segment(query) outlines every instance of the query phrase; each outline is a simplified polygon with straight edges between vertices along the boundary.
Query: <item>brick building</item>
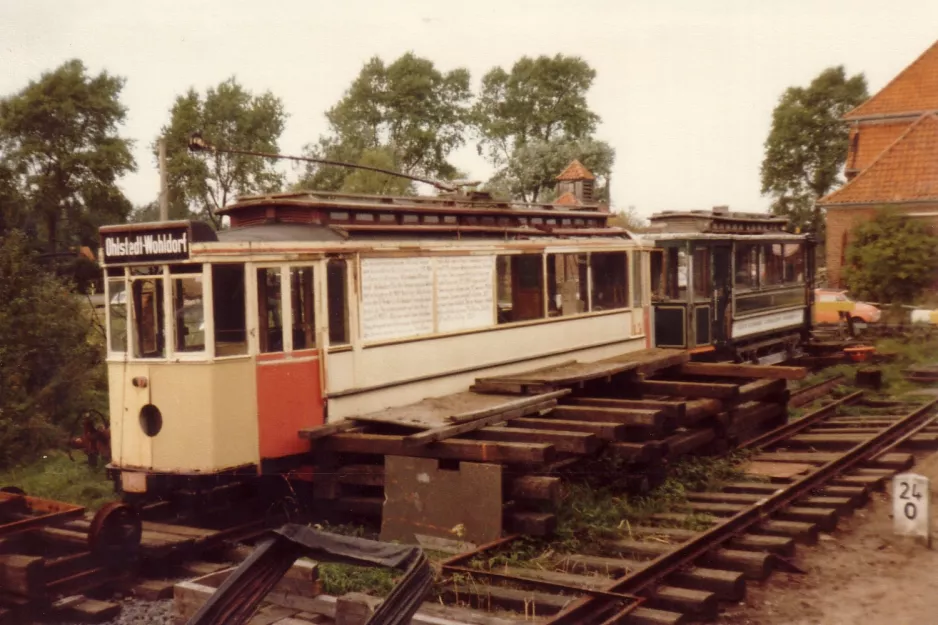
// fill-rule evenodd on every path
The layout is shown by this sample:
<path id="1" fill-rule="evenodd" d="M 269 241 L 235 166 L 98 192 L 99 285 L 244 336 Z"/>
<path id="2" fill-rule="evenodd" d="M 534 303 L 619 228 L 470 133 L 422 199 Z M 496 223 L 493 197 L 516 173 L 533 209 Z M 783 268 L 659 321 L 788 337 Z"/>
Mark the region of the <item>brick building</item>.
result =
<path id="1" fill-rule="evenodd" d="M 852 228 L 858 223 L 870 218 L 877 207 L 885 205 L 895 206 L 909 215 L 931 220 L 938 226 L 938 41 L 881 90 L 843 117 L 850 125 L 849 144 L 845 170 L 847 184 L 819 200 L 819 205 L 826 209 L 826 261 L 829 285 L 843 286 L 841 269 Z"/>

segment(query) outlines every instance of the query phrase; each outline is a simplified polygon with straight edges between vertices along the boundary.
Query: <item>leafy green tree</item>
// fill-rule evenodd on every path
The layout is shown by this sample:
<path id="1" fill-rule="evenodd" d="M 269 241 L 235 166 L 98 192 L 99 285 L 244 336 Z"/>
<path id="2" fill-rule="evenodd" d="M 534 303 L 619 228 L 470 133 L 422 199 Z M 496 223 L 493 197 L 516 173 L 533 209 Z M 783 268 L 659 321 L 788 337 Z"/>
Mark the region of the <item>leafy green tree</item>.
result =
<path id="1" fill-rule="evenodd" d="M 868 98 L 866 79 L 861 73 L 848 78 L 843 65 L 826 69 L 813 79 L 808 87 L 790 86 L 781 97 L 773 113 L 771 130 L 765 142 L 765 154 L 761 169 L 762 193 L 773 197 L 772 209 L 775 214 L 788 216 L 794 226 L 820 233 L 823 226 L 823 217 L 816 201 L 834 189 L 841 181 L 839 174 L 845 162 L 848 145 L 848 129 L 841 119 L 844 114 Z"/>
<path id="2" fill-rule="evenodd" d="M 514 64 L 509 72 L 500 67 L 493 68 L 483 78 L 478 100 L 473 108 L 473 120 L 480 138 L 479 151 L 496 167 L 503 167 L 512 159 L 516 149 L 533 141 L 550 142 L 561 140 L 579 140 L 591 136 L 601 118 L 589 109 L 586 96 L 597 74 L 583 59 L 559 54 L 553 57 L 541 56 L 535 58 L 523 57 Z"/>
<path id="3" fill-rule="evenodd" d="M 529 202 L 546 202 L 556 198 L 556 177 L 572 160 L 577 159 L 598 178 L 594 190 L 594 200 L 608 200 L 606 185 L 615 157 L 615 150 L 607 143 L 586 138 L 579 140 L 565 140 L 559 139 L 551 141 L 533 140 L 517 147 L 508 161 L 496 174 L 494 184 L 499 188 L 506 190 L 510 197 Z"/>
<path id="4" fill-rule="evenodd" d="M 615 211 L 608 222 L 610 226 L 621 227 L 633 232 L 643 232 L 648 226 L 648 222 L 638 214 L 633 206 L 629 206 L 626 210 Z"/>
<path id="5" fill-rule="evenodd" d="M 54 276 L 41 267 L 26 235 L 19 231 L 9 231 L 0 240 L 0 467 L 28 459 L 40 451 L 61 440 L 76 418 L 89 408 L 104 411 L 106 404 L 106 377 L 103 372 L 100 344 L 103 340 L 93 324 L 87 309 L 68 283 Z"/>
<path id="6" fill-rule="evenodd" d="M 78 245 L 97 246 L 97 229 L 101 225 L 125 220 L 132 206 L 117 185 L 117 179 L 136 168 L 130 152 L 132 142 L 119 136 L 117 127 L 125 120 L 126 110 L 119 98 L 125 79 L 103 72 L 91 77 L 80 60 L 70 60 L 54 70 L 43 74 L 20 91 L 0 101 L 0 168 L 7 180 L 0 180 L 1 193 L 15 193 L 21 206 L 15 222 L 35 232 L 50 253 Z"/>
<path id="7" fill-rule="evenodd" d="M 354 193 L 384 195 L 414 195 L 413 183 L 408 179 L 365 170 L 351 170 L 344 179 L 341 190 L 347 193 Z M 390 170 L 394 170 L 395 165 L 393 152 L 387 148 L 368 148 L 363 152 L 361 157 L 356 164 Z"/>
<path id="8" fill-rule="evenodd" d="M 413 175 L 449 180 L 459 174 L 448 159 L 451 153 L 463 144 L 471 96 L 469 71 L 461 68 L 443 73 L 432 62 L 408 52 L 387 66 L 378 56 L 369 60 L 338 103 L 325 113 L 330 126 L 330 134 L 321 138 L 315 145 L 306 146 L 309 156 L 357 164 L 380 161 L 383 167 Z M 299 186 L 325 190 L 349 190 L 360 187 L 362 175 L 352 170 L 338 167 L 311 165 Z M 343 186 L 349 176 L 354 176 L 350 187 Z"/>
<path id="9" fill-rule="evenodd" d="M 203 98 L 194 88 L 177 98 L 170 111 L 170 123 L 160 131 L 166 142 L 170 218 L 200 217 L 219 227 L 222 221 L 214 212 L 239 195 L 282 190 L 284 176 L 277 171 L 272 160 L 253 156 L 216 153 L 192 153 L 188 151 L 189 137 L 198 130 L 209 144 L 219 147 L 270 153 L 278 152 L 278 141 L 284 129 L 286 118 L 282 101 L 269 92 L 254 96 L 232 77 L 207 90 Z M 158 154 L 158 138 L 153 145 L 154 155 Z"/>
<path id="10" fill-rule="evenodd" d="M 878 210 L 874 218 L 859 225 L 853 230 L 853 239 L 847 248 L 844 275 L 848 288 L 859 297 L 882 303 L 904 304 L 913 302 L 926 288 L 934 284 L 938 274 L 938 237 L 922 222 L 904 215 L 892 208 L 883 208 Z"/>

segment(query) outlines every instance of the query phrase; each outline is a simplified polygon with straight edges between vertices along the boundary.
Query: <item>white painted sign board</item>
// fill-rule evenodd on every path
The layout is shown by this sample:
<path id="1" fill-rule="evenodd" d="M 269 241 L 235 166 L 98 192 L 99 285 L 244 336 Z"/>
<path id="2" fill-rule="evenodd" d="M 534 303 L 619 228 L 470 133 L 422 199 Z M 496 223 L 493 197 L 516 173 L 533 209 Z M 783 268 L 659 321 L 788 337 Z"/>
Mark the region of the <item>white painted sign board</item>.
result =
<path id="1" fill-rule="evenodd" d="M 433 275 L 432 258 L 367 258 L 362 260 L 362 328 L 364 341 L 370 341 L 412 337 L 431 334 L 433 330 Z"/>
<path id="2" fill-rule="evenodd" d="M 908 473 L 898 475 L 893 478 L 893 507 L 894 529 L 895 533 L 901 535 L 924 537 L 930 546 L 930 492 L 929 479 L 921 475 Z"/>
<path id="3" fill-rule="evenodd" d="M 804 309 L 797 309 L 783 312 L 761 315 L 756 317 L 739 320 L 734 322 L 732 328 L 732 337 L 736 338 L 756 333 L 779 329 L 800 324 L 804 321 Z"/>
<path id="4" fill-rule="evenodd" d="M 494 282 L 495 256 L 456 256 L 435 258 L 437 290 L 436 296 L 437 332 L 447 332 L 471 329 L 495 325 Z"/>

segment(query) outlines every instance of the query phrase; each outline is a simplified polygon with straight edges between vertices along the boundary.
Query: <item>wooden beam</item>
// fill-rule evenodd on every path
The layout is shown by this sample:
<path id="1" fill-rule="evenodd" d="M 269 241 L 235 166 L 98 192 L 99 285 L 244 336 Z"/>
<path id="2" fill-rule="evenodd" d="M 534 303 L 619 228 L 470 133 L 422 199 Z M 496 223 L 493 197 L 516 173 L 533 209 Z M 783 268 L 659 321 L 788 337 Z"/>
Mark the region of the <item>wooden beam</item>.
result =
<path id="1" fill-rule="evenodd" d="M 675 420 L 666 418 L 663 412 L 655 410 L 646 410 L 630 408 L 619 408 L 588 406 L 559 406 L 552 411 L 551 416 L 560 419 L 619 423 L 631 426 L 645 427 L 659 431 L 665 430 L 666 425 L 675 426 Z"/>
<path id="2" fill-rule="evenodd" d="M 555 407 L 557 403 L 555 399 L 532 404 L 528 402 L 523 406 L 507 410 L 501 410 L 476 419 L 465 421 L 452 425 L 430 429 L 404 437 L 404 445 L 408 447 L 414 447 L 454 437 L 462 434 L 507 421 L 513 418 L 518 418 L 533 414 L 542 414 Z"/>
<path id="3" fill-rule="evenodd" d="M 556 454 L 552 445 L 533 443 L 509 443 L 456 439 L 447 440 L 416 447 L 406 447 L 401 436 L 355 433 L 357 434 L 340 433 L 322 440 L 320 444 L 329 451 L 345 453 L 406 456 L 460 460 L 464 461 L 521 464 L 539 464 L 551 462 Z"/>
<path id="4" fill-rule="evenodd" d="M 687 362 L 681 365 L 681 373 L 689 375 L 720 377 L 760 378 L 792 380 L 798 380 L 806 378 L 809 370 L 805 367 L 720 363 Z"/>
<path id="5" fill-rule="evenodd" d="M 550 444 L 560 453 L 591 454 L 599 449 L 601 442 L 594 433 L 575 431 L 561 431 L 498 426 L 490 426 L 465 435 L 473 439 L 509 442 L 539 443 Z"/>
<path id="6" fill-rule="evenodd" d="M 6 591 L 25 596 L 36 596 L 43 594 L 45 583 L 45 561 L 43 557 L 13 554 L 0 555 L 0 587 Z"/>
<path id="7" fill-rule="evenodd" d="M 310 428 L 299 429 L 298 434 L 301 439 L 312 440 L 320 439 L 338 433 L 345 432 L 360 426 L 360 424 L 352 419 L 345 419 Z"/>
<path id="8" fill-rule="evenodd" d="M 622 424 L 612 423 L 578 421 L 542 418 L 544 419 L 523 418 L 510 421 L 509 426 L 523 428 L 528 427 L 539 430 L 550 430 L 591 433 L 601 440 L 619 440 L 625 437 L 626 426 Z"/>
<path id="9" fill-rule="evenodd" d="M 521 476 L 508 480 L 508 495 L 513 498 L 550 502 L 555 505 L 559 503 L 561 492 L 561 481 L 560 477 L 540 476 Z"/>
<path id="10" fill-rule="evenodd" d="M 642 380 L 635 383 L 638 389 L 645 393 L 656 395 L 701 398 L 728 399 L 735 399 L 739 393 L 739 387 L 734 384 L 689 382 L 657 380 Z"/>
<path id="11" fill-rule="evenodd" d="M 649 410 L 660 411 L 667 416 L 675 419 L 679 422 L 685 417 L 686 409 L 686 402 L 676 401 L 642 400 L 613 398 L 573 397 L 564 400 L 564 404 L 618 408 Z"/>
<path id="12" fill-rule="evenodd" d="M 777 397 L 787 403 L 787 396 L 782 396 L 787 392 L 786 385 L 786 381 L 782 379 L 766 379 L 748 383 L 739 388 L 739 393 L 736 399 L 740 402 L 745 401 L 755 401 L 770 398 Z"/>

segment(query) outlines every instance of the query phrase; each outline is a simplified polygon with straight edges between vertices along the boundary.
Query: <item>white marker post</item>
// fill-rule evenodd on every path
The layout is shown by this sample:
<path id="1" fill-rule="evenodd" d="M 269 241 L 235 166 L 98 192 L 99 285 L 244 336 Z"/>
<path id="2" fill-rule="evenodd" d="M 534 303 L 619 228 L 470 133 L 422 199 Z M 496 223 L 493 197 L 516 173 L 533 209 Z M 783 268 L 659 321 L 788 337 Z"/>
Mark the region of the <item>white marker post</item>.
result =
<path id="1" fill-rule="evenodd" d="M 931 549 L 930 512 L 930 493 L 929 480 L 925 476 L 909 473 L 896 475 L 893 480 L 893 508 L 894 530 L 897 535 L 920 536 L 925 538 L 927 547 Z"/>

